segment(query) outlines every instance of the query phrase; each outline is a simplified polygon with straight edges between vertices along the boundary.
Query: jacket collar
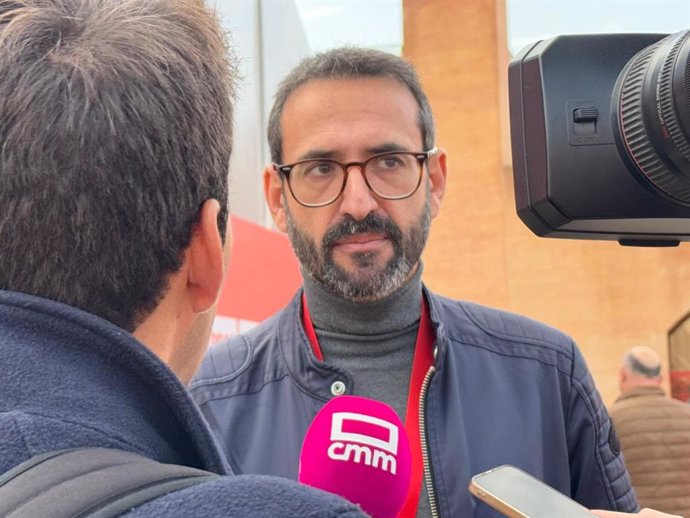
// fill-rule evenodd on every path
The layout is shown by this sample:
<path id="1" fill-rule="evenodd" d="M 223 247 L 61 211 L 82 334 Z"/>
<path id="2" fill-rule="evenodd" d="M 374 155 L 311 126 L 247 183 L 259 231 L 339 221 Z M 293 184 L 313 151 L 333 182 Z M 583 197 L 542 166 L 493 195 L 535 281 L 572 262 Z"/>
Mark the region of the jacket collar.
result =
<path id="1" fill-rule="evenodd" d="M 648 396 L 652 395 L 657 396 L 665 396 L 664 390 L 660 387 L 638 387 L 623 393 L 618 397 L 616 401 L 621 401 L 638 397 L 643 396 Z"/>
<path id="2" fill-rule="evenodd" d="M 346 387 L 351 387 L 353 383 L 350 374 L 345 371 L 327 363 L 319 361 L 314 355 L 302 322 L 302 290 L 300 289 L 285 309 L 280 314 L 278 326 L 279 331 L 276 336 L 281 354 L 292 379 L 306 391 L 314 395 L 325 402 L 333 396 L 330 389 L 334 382 L 339 381 L 345 383 Z M 442 314 L 443 310 L 437 296 L 423 286 L 423 295 L 427 298 L 432 323 L 436 336 L 435 346 L 436 351 L 434 364 L 438 370 L 441 366 L 447 346 L 445 336 L 445 328 L 442 321 Z"/>
<path id="3" fill-rule="evenodd" d="M 84 426 L 114 440 L 125 449 L 137 452 L 163 462 L 178 463 L 226 474 L 229 469 L 199 411 L 178 379 L 150 350 L 125 331 L 96 316 L 58 302 L 14 292 L 0 291 L 0 363 L 4 372 L 0 378 L 0 411 L 16 411 L 39 415 Z"/>
<path id="4" fill-rule="evenodd" d="M 300 289 L 286 308 L 280 313 L 277 337 L 281 354 L 293 380 L 305 390 L 325 402 L 329 400 L 333 395 L 329 389 L 337 381 L 344 383 L 347 388 L 352 387 L 353 383 L 351 376 L 346 372 L 327 363 L 320 361 L 315 357 L 305 331 L 302 321 L 302 289 Z"/>

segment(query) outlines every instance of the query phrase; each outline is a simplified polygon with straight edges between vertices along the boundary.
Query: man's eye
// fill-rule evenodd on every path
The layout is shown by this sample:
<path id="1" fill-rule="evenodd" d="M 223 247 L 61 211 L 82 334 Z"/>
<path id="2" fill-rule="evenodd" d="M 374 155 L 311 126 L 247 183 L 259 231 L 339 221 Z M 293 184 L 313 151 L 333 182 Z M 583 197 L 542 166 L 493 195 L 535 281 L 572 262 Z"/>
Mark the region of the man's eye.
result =
<path id="1" fill-rule="evenodd" d="M 320 162 L 313 162 L 309 163 L 305 169 L 304 176 L 326 176 L 334 174 L 336 172 L 337 168 L 334 163 L 326 161 Z"/>
<path id="2" fill-rule="evenodd" d="M 389 156 L 380 157 L 377 161 L 376 166 L 380 168 L 387 169 L 393 169 L 401 167 L 403 164 L 403 162 L 398 156 L 393 155 Z"/>

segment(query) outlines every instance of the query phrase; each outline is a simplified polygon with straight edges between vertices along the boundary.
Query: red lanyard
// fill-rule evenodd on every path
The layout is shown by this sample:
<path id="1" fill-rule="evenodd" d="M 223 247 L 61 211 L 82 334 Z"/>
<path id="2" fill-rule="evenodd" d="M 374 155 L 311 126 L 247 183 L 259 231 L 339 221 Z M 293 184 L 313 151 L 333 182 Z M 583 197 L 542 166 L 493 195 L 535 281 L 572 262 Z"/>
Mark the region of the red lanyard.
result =
<path id="1" fill-rule="evenodd" d="M 419 424 L 420 426 L 419 411 L 421 388 L 426 374 L 433 363 L 433 348 L 435 336 L 429 315 L 428 303 L 422 295 L 422 306 L 419 329 L 416 341 L 408 395 L 408 401 L 405 419 L 405 427 L 412 453 L 412 476 L 407 499 L 400 513 L 398 518 L 412 518 L 416 516 L 424 469 Z M 302 319 L 305 330 L 315 356 L 318 360 L 323 361 L 323 357 L 314 328 L 309 315 L 305 295 L 303 291 L 302 296 Z"/>

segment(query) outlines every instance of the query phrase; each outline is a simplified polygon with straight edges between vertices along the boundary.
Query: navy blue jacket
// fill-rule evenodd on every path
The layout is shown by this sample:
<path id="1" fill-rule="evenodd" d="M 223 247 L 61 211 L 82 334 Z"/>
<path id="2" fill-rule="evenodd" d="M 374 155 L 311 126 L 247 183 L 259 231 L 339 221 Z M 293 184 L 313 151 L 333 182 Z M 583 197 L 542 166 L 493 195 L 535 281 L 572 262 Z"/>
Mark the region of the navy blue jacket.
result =
<path id="1" fill-rule="evenodd" d="M 63 304 L 18 293 L 0 291 L 0 475 L 35 455 L 59 449 L 90 446 L 117 448 L 141 454 L 161 462 L 181 464 L 228 475 L 230 470 L 197 408 L 178 379 L 154 354 L 125 331 L 95 316 Z M 265 476 L 228 476 L 169 494 L 128 513 L 127 517 L 283 517 L 294 516 L 354 518 L 364 516 L 355 507 L 334 496 L 287 481 Z"/>
<path id="2" fill-rule="evenodd" d="M 435 502 L 441 517 L 497 517 L 502 515 L 473 499 L 467 489 L 471 476 L 502 464 L 514 464 L 588 507 L 634 512 L 638 507 L 609 418 L 581 354 L 571 339 L 557 330 L 519 316 L 473 304 L 450 300 L 425 291 L 436 335 L 436 360 L 425 402 L 426 412 L 424 419 L 433 481 L 432 508 Z M 331 384 L 342 381 L 351 393 L 352 379 L 348 373 L 315 359 L 301 322 L 300 292 L 286 308 L 249 332 L 212 347 L 189 389 L 221 441 L 233 470 L 243 473 L 262 473 L 296 478 L 302 438 L 316 413 L 331 396 Z"/>

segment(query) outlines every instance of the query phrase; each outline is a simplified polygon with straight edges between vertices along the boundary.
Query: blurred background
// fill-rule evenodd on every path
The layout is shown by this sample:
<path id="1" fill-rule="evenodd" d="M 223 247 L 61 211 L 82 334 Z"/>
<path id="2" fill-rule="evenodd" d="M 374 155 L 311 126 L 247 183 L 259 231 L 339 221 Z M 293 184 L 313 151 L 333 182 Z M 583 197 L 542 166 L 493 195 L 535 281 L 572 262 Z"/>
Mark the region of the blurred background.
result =
<path id="1" fill-rule="evenodd" d="M 516 217 L 512 182 L 507 93 L 507 67 L 512 56 L 529 43 L 560 34 L 628 32 L 673 33 L 690 27 L 690 2 L 686 0 L 244 0 L 208 0 L 220 11 L 225 28 L 229 29 L 244 79 L 239 94 L 235 149 L 231 166 L 231 203 L 235 241 L 233 262 L 214 326 L 214 340 L 250 328 L 286 304 L 300 284 L 299 270 L 286 237 L 274 230 L 263 198 L 262 169 L 270 161 L 265 136 L 266 119 L 278 81 L 302 58 L 320 50 L 345 45 L 373 47 L 405 57 L 417 67 L 433 108 L 438 129 L 437 144 L 449 150 L 448 187 L 441 214 L 434 223 L 424 258 L 424 280 L 433 291 L 458 299 L 469 300 L 529 316 L 565 331 L 579 344 L 607 405 L 618 395 L 617 374 L 624 351 L 639 344 L 655 347 L 672 371 L 667 387 L 680 399 L 687 399 L 690 382 L 690 243 L 676 248 L 622 248 L 616 242 L 542 239 L 532 234 Z"/>

